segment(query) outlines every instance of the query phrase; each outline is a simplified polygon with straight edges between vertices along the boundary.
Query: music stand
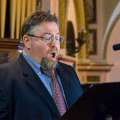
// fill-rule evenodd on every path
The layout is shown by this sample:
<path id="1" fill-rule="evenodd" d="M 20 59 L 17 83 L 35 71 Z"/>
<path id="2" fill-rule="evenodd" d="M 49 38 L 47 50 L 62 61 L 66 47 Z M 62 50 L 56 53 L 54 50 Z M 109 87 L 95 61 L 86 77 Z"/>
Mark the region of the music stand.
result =
<path id="1" fill-rule="evenodd" d="M 60 120 L 110 120 L 120 120 L 120 83 L 106 83 L 102 84 L 94 84 L 86 91 L 85 92 L 82 97 L 80 97 L 78 101 L 66 112 Z"/>

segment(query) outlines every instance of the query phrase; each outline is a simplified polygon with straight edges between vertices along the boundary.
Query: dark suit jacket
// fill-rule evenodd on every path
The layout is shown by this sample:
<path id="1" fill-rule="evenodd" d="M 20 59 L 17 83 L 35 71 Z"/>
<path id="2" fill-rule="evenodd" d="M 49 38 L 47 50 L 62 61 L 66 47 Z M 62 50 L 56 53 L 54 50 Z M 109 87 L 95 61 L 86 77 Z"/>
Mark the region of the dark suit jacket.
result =
<path id="1" fill-rule="evenodd" d="M 43 84 L 39 79 L 39 78 L 36 74 L 28 64 L 22 55 L 20 55 L 20 57 L 15 62 L 6 64 L 0 65 L 0 120 L 56 120 L 60 118 L 60 116 L 55 104 L 52 98 L 46 89 Z M 61 81 L 65 94 L 67 102 L 67 106 L 68 108 L 73 104 L 74 104 L 77 99 L 81 96 L 83 92 L 81 87 L 77 76 L 74 70 L 71 66 L 66 65 L 62 63 L 59 63 L 57 70 L 58 73 L 60 77 Z"/>

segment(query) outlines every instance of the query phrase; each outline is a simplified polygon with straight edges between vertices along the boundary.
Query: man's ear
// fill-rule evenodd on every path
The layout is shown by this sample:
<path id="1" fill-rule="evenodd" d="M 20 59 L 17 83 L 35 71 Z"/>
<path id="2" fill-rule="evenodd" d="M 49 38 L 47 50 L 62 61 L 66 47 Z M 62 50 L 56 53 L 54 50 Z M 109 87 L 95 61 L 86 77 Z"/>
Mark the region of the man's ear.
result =
<path id="1" fill-rule="evenodd" d="M 23 37 L 23 41 L 25 48 L 30 49 L 31 47 L 31 41 L 28 35 L 24 35 Z"/>

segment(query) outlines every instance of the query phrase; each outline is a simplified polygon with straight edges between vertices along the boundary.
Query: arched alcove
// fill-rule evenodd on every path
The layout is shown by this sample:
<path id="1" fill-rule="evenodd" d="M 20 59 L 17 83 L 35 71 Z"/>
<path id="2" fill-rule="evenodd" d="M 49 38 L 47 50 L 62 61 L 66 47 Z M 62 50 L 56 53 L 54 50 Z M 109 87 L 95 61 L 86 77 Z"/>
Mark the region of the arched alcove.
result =
<path id="1" fill-rule="evenodd" d="M 118 51 L 114 51 L 113 49 L 113 45 L 117 43 L 120 43 L 120 8 L 119 10 L 120 6 L 120 2 L 119 2 L 114 11 L 113 12 L 113 13 L 110 19 L 106 30 L 105 33 L 103 41 L 103 58 L 107 60 L 105 61 L 109 64 L 110 64 L 114 65 L 112 66 L 110 72 L 108 72 L 106 81 L 109 82 L 116 82 L 120 81 L 119 75 L 120 73 L 120 50 Z"/>
<path id="2" fill-rule="evenodd" d="M 116 23 L 113 28 L 109 37 L 109 40 L 107 48 L 106 57 L 108 63 L 113 64 L 113 68 L 112 66 L 110 73 L 109 71 L 107 78 L 107 81 L 113 82 L 120 81 L 119 75 L 120 73 L 120 50 L 118 51 L 114 51 L 112 48 L 113 44 L 120 43 L 120 20 L 119 18 L 116 22 Z"/>

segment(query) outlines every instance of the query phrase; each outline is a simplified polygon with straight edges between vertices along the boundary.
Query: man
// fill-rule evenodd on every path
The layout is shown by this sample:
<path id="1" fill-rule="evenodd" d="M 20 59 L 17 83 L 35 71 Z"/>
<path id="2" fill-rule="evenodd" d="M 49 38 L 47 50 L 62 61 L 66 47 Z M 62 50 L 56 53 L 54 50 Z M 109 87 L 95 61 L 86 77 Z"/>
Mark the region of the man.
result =
<path id="1" fill-rule="evenodd" d="M 83 92 L 78 79 L 77 75 L 72 67 L 58 62 L 58 59 L 60 47 L 60 43 L 62 39 L 59 32 L 58 20 L 55 16 L 48 13 L 44 12 L 37 11 L 30 16 L 25 22 L 22 27 L 21 34 L 22 39 L 24 44 L 23 51 L 15 62 L 4 64 L 0 66 L 0 120 L 58 120 L 76 101 L 82 94 Z M 58 98 L 61 99 L 62 103 L 57 103 L 55 97 L 55 90 L 51 83 L 55 80 L 53 79 L 57 79 L 57 86 L 58 90 L 61 95 L 58 95 Z M 59 104 L 61 104 L 61 108 Z"/>

